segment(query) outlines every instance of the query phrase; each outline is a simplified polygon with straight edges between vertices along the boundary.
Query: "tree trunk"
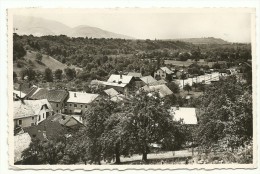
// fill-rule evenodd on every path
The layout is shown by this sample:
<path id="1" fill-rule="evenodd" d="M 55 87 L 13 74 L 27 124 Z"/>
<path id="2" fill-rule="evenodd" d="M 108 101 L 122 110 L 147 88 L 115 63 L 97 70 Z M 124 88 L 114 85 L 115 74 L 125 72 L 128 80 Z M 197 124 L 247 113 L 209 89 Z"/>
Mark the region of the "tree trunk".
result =
<path id="1" fill-rule="evenodd" d="M 142 160 L 146 162 L 147 162 L 147 153 L 143 153 Z"/>
<path id="2" fill-rule="evenodd" d="M 120 151 L 119 153 L 120 149 L 120 143 L 119 142 L 117 143 L 116 144 L 115 150 L 116 160 L 115 164 L 120 164 Z"/>
<path id="3" fill-rule="evenodd" d="M 120 164 L 121 163 L 120 158 L 120 154 L 118 153 L 116 153 L 116 159 L 115 164 Z"/>

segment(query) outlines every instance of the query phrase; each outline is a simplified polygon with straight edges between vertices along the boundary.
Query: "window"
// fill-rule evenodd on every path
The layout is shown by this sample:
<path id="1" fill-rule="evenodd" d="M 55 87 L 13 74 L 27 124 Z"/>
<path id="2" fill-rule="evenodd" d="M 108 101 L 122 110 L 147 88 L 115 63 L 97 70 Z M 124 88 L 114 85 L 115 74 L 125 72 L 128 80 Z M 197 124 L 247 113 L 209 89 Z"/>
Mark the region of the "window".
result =
<path id="1" fill-rule="evenodd" d="M 22 125 L 22 120 L 18 120 L 18 125 Z"/>
<path id="2" fill-rule="evenodd" d="M 59 107 L 59 104 L 56 104 L 56 107 Z"/>
<path id="3" fill-rule="evenodd" d="M 34 120 L 34 117 L 32 117 L 32 120 Z"/>
<path id="4" fill-rule="evenodd" d="M 46 112 L 46 118 L 51 114 L 48 112 Z"/>
<path id="5" fill-rule="evenodd" d="M 77 104 L 74 104 L 74 107 L 77 107 Z"/>
<path id="6" fill-rule="evenodd" d="M 43 119 L 45 115 L 43 112 Z"/>
<path id="7" fill-rule="evenodd" d="M 67 106 L 67 103 L 65 103 L 65 106 Z"/>
<path id="8" fill-rule="evenodd" d="M 72 104 L 69 105 L 72 106 Z"/>
<path id="9" fill-rule="evenodd" d="M 70 110 L 70 113 L 72 113 L 72 110 Z"/>
<path id="10" fill-rule="evenodd" d="M 58 109 L 56 112 L 59 113 Z"/>
<path id="11" fill-rule="evenodd" d="M 81 108 L 83 108 L 83 105 L 81 105 Z"/>
<path id="12" fill-rule="evenodd" d="M 41 120 L 41 116 L 39 114 L 38 119 L 39 122 Z"/>

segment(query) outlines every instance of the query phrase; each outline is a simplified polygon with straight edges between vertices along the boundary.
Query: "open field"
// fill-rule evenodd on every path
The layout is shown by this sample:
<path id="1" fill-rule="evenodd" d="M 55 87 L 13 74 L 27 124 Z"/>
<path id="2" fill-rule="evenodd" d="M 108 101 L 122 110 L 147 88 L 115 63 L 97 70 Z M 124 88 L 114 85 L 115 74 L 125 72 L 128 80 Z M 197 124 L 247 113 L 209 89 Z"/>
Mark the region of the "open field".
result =
<path id="1" fill-rule="evenodd" d="M 50 68 L 53 72 L 54 71 L 58 69 L 59 69 L 63 70 L 68 67 L 67 65 L 62 63 L 50 56 L 43 54 L 42 55 L 42 60 L 41 62 L 37 62 L 36 60 L 36 56 L 37 52 L 31 51 L 27 51 L 26 55 L 24 57 L 25 61 L 26 59 L 26 63 L 25 67 L 29 67 L 29 60 L 32 61 L 32 68 L 35 70 L 41 71 L 43 72 L 46 68 Z M 13 70 L 19 75 L 22 70 L 24 67 L 20 68 L 18 68 L 16 63 L 14 63 L 13 66 Z M 77 67 L 76 67 L 72 65 L 68 68 L 82 69 Z"/>
<path id="2" fill-rule="evenodd" d="M 188 61 L 182 61 L 168 60 L 164 60 L 164 61 L 166 65 L 169 64 L 177 66 L 183 66 L 187 67 L 196 62 Z M 213 67 L 211 66 L 216 62 L 197 62 L 198 65 L 204 65 L 202 66 L 208 65 L 209 67 Z"/>

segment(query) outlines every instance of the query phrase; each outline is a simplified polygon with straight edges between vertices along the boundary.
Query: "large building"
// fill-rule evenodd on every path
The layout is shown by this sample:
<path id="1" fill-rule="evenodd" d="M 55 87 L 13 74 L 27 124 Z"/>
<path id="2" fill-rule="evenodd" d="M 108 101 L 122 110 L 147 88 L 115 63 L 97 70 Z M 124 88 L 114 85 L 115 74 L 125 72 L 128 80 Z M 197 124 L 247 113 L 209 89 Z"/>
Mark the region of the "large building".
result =
<path id="1" fill-rule="evenodd" d="M 98 98 L 99 94 L 95 94 L 79 92 L 75 92 L 69 91 L 69 97 L 65 105 L 64 109 L 64 113 L 66 113 L 74 116 L 77 120 L 82 121 L 81 119 L 81 115 L 84 113 L 89 106 L 91 102 L 92 102 Z"/>
<path id="2" fill-rule="evenodd" d="M 150 86 L 147 85 L 141 88 L 141 90 L 143 90 L 150 93 L 157 92 L 161 98 L 165 97 L 165 96 L 173 94 L 173 92 L 164 84 L 160 85 Z"/>
<path id="3" fill-rule="evenodd" d="M 48 117 L 52 115 L 53 110 L 51 105 L 50 104 L 47 100 L 48 99 L 43 99 L 41 100 L 24 100 L 14 101 L 14 110 L 13 108 L 14 114 L 13 112 L 14 127 L 19 126 L 23 128 L 35 125 L 37 125 Z"/>
<path id="4" fill-rule="evenodd" d="M 127 95 L 129 94 L 129 92 L 133 91 L 135 86 L 135 82 L 133 76 L 121 75 L 123 74 L 118 75 L 112 74 L 109 79 L 105 82 L 102 84 L 106 85 L 106 88 L 113 88 L 117 91 L 122 94 Z"/>
<path id="5" fill-rule="evenodd" d="M 66 102 L 69 96 L 69 92 L 65 90 L 58 90 L 54 89 L 50 90 L 46 89 L 37 89 L 37 91 L 32 95 L 31 99 L 35 100 L 46 99 L 48 100 L 52 107 L 54 112 L 57 113 L 62 113 Z"/>
<path id="6" fill-rule="evenodd" d="M 175 73 L 168 68 L 166 67 L 161 67 L 156 71 L 154 73 L 154 77 L 155 79 L 159 78 L 160 79 L 165 79 L 163 80 L 168 79 L 172 79 L 172 75 Z"/>

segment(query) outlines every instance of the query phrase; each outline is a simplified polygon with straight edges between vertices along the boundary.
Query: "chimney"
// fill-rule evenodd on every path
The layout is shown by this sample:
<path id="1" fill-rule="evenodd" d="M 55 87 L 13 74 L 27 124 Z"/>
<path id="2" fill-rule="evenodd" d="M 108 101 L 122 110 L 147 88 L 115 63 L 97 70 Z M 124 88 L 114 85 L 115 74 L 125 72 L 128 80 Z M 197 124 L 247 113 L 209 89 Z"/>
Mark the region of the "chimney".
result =
<path id="1" fill-rule="evenodd" d="M 122 71 L 120 71 L 120 79 L 122 79 Z"/>
<path id="2" fill-rule="evenodd" d="M 76 93 L 74 93 L 74 97 L 77 97 Z"/>

